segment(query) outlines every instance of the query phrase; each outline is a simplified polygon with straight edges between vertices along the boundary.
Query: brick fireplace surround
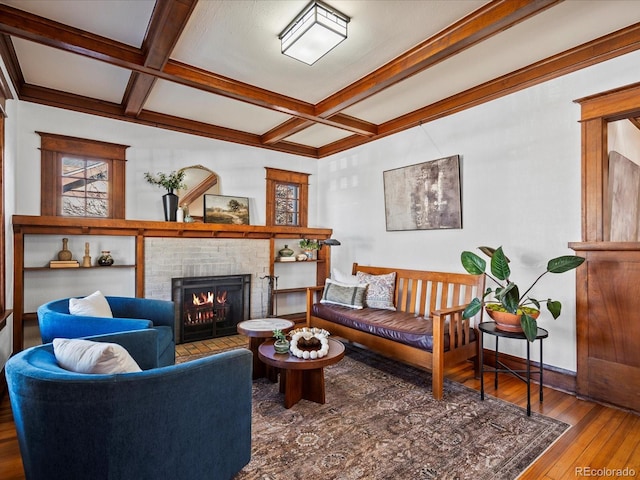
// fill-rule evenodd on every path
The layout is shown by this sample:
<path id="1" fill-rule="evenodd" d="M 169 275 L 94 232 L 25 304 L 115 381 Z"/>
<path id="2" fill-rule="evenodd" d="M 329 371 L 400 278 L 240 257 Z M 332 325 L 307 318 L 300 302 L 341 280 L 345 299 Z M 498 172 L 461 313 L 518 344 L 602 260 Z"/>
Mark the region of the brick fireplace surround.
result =
<path id="1" fill-rule="evenodd" d="M 145 238 L 145 271 L 144 296 L 148 298 L 171 300 L 171 279 L 179 277 L 219 276 L 224 275 L 251 274 L 250 318 L 259 318 L 266 315 L 267 299 L 267 281 L 260 278 L 269 275 L 269 241 L 252 239 Z"/>

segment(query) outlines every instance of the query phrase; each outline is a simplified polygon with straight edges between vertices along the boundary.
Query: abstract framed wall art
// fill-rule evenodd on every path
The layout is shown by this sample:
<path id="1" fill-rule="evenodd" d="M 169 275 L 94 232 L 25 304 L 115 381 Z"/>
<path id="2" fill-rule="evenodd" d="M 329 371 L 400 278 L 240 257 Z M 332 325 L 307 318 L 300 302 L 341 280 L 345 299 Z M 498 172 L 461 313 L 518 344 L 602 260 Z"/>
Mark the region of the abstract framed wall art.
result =
<path id="1" fill-rule="evenodd" d="M 386 171 L 383 172 L 385 204 L 386 230 L 393 231 L 447 229 L 462 229 L 461 193 L 460 182 L 460 163 L 459 154 L 435 160 Z"/>
<path id="2" fill-rule="evenodd" d="M 240 197 L 206 194 L 204 196 L 204 223 L 248 225 L 250 220 L 249 215 L 249 199 L 245 197 Z"/>

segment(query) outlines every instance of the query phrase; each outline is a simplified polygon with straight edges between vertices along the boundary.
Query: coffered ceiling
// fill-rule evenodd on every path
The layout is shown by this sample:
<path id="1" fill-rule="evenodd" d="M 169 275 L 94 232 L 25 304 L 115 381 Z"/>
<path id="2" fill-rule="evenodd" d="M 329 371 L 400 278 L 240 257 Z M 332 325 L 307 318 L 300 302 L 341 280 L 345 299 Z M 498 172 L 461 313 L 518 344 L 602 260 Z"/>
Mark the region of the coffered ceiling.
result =
<path id="1" fill-rule="evenodd" d="M 0 0 L 0 50 L 19 99 L 319 159 L 555 77 L 640 48 L 640 0 L 326 0 L 329 4 L 350 17 L 348 38 L 311 67 L 281 54 L 278 35 L 309 2 L 299 0 Z"/>

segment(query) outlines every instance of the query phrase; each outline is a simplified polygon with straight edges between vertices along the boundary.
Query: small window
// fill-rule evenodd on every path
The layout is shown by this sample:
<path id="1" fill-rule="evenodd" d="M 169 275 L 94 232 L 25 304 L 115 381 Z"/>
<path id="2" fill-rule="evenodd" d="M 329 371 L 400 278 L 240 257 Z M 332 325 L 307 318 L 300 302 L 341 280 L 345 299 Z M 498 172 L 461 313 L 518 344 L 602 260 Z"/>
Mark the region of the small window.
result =
<path id="1" fill-rule="evenodd" d="M 67 155 L 61 157 L 61 185 L 62 189 L 61 196 L 61 216 L 88 217 L 97 217 L 105 218 L 109 217 L 109 170 L 110 162 L 98 159 L 90 159 Z"/>
<path id="2" fill-rule="evenodd" d="M 125 218 L 125 171 L 124 167 L 126 146 L 38 132 L 41 137 L 41 215 L 50 216 L 108 218 Z"/>
<path id="3" fill-rule="evenodd" d="M 276 189 L 275 204 L 275 225 L 299 226 L 300 197 L 300 186 L 295 184 L 276 183 L 275 188 Z"/>
<path id="4" fill-rule="evenodd" d="M 267 197 L 266 201 L 267 207 L 267 225 L 278 226 L 288 226 L 307 227 L 308 198 L 308 174 L 275 169 L 267 168 Z"/>

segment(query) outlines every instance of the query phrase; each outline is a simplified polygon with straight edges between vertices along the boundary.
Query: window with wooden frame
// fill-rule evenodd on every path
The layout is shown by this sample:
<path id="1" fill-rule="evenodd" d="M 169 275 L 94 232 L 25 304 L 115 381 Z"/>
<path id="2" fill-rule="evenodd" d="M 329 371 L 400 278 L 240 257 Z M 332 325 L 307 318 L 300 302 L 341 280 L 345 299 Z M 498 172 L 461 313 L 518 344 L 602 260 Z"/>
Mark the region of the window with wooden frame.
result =
<path id="1" fill-rule="evenodd" d="M 266 195 L 266 225 L 271 226 L 287 226 L 306 227 L 308 219 L 308 174 L 266 167 L 266 178 L 267 182 Z"/>
<path id="2" fill-rule="evenodd" d="M 41 137 L 41 215 L 50 216 L 108 218 L 125 219 L 125 152 L 128 146 L 46 133 L 37 132 Z"/>

